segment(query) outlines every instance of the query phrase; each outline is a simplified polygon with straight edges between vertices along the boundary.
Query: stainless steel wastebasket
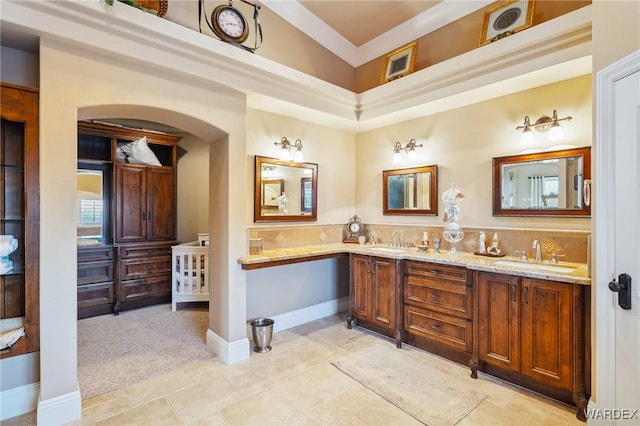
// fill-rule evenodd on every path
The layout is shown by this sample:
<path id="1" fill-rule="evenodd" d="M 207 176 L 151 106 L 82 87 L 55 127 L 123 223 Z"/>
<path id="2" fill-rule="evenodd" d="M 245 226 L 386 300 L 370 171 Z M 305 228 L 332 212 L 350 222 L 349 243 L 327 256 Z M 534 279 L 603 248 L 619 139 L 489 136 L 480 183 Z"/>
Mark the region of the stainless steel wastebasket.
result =
<path id="1" fill-rule="evenodd" d="M 254 351 L 262 353 L 269 352 L 272 348 L 270 345 L 272 336 L 274 320 L 267 318 L 258 318 L 251 321 L 252 333 L 254 344 Z"/>

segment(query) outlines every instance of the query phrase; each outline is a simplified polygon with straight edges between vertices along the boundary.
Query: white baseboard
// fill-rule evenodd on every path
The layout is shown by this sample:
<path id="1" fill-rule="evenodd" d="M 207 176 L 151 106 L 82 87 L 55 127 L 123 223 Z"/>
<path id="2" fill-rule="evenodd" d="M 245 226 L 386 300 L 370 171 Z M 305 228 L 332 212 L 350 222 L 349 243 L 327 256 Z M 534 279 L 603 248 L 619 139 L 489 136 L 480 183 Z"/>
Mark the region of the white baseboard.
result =
<path id="1" fill-rule="evenodd" d="M 233 342 L 228 342 L 209 329 L 208 328 L 206 336 L 206 345 L 214 351 L 223 363 L 228 364 L 232 364 L 249 358 L 250 354 L 250 346 L 248 338 L 244 338 Z"/>
<path id="2" fill-rule="evenodd" d="M 348 309 L 349 301 L 349 297 L 343 297 L 293 311 L 271 317 L 274 321 L 273 332 L 275 333 L 281 331 L 344 311 Z M 227 364 L 232 364 L 249 358 L 251 349 L 248 337 L 231 343 L 228 342 L 209 329 L 207 332 L 207 346 L 217 354 L 221 361 Z M 247 337 L 252 332 L 249 324 L 247 324 Z"/>
<path id="3" fill-rule="evenodd" d="M 271 317 L 274 321 L 273 330 L 274 333 L 298 326 L 309 322 L 339 313 L 348 309 L 349 301 L 349 297 L 342 297 L 344 298 L 336 299 L 282 314 Z"/>
<path id="4" fill-rule="evenodd" d="M 60 425 L 72 422 L 81 419 L 81 395 L 79 389 L 69 393 L 45 400 L 39 400 L 37 410 L 37 425 Z"/>
<path id="5" fill-rule="evenodd" d="M 36 410 L 38 402 L 38 398 L 40 389 L 40 385 L 38 381 L 37 383 L 28 384 L 0 392 L 0 421 Z"/>

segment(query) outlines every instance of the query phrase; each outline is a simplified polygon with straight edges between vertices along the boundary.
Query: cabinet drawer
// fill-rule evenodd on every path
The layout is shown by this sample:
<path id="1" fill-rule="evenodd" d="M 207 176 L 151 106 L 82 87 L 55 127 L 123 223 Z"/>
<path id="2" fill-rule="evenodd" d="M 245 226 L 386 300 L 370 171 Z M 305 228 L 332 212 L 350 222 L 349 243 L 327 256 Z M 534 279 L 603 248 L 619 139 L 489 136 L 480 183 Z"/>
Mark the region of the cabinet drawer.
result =
<path id="1" fill-rule="evenodd" d="M 98 246 L 100 247 L 80 248 L 77 251 L 77 262 L 79 263 L 96 261 L 107 260 L 113 259 L 113 246 Z"/>
<path id="2" fill-rule="evenodd" d="M 120 286 L 120 301 L 125 302 L 143 298 L 170 295 L 171 293 L 171 286 L 170 274 L 165 274 L 162 276 L 135 280 L 121 281 Z"/>
<path id="3" fill-rule="evenodd" d="M 432 279 L 436 279 L 438 282 L 447 281 L 454 283 L 466 284 L 468 280 L 468 272 L 465 267 L 461 267 L 424 262 L 410 261 L 405 262 L 405 273 L 410 276 Z"/>
<path id="4" fill-rule="evenodd" d="M 126 280 L 140 278 L 162 274 L 167 274 L 171 272 L 172 263 L 171 261 L 171 257 L 156 257 L 154 258 L 139 258 L 120 260 L 119 265 L 120 269 L 119 274 L 121 280 Z"/>
<path id="5" fill-rule="evenodd" d="M 150 245 L 147 244 L 143 245 L 131 245 L 121 246 L 118 248 L 119 252 L 119 259 L 140 258 L 145 258 L 163 256 L 171 256 L 171 244 L 155 245 Z"/>
<path id="6" fill-rule="evenodd" d="M 472 318 L 472 289 L 460 283 L 439 282 L 435 280 L 418 278 L 410 274 L 405 282 L 404 291 L 404 302 L 421 308 L 428 309 L 447 314 L 459 316 L 470 319 Z"/>
<path id="7" fill-rule="evenodd" d="M 472 322 L 469 320 L 442 314 L 427 310 L 405 305 L 404 310 L 404 330 L 412 335 L 417 336 L 460 350 L 471 353 L 472 351 Z"/>
<path id="8" fill-rule="evenodd" d="M 101 261 L 78 263 L 77 268 L 77 284 L 79 285 L 109 281 L 113 281 L 113 261 L 109 260 Z"/>
<path id="9" fill-rule="evenodd" d="M 114 301 L 113 281 L 108 283 L 101 283 L 78 286 L 77 291 L 77 300 L 78 308 L 90 307 L 100 305 L 112 305 Z"/>

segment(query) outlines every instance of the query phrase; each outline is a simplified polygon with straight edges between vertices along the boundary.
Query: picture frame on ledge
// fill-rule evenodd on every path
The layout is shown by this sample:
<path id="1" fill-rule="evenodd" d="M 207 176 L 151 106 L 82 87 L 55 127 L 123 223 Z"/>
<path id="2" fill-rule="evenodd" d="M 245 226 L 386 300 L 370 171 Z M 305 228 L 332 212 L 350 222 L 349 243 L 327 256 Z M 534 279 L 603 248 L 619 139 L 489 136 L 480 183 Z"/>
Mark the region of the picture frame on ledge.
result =
<path id="1" fill-rule="evenodd" d="M 483 28 L 480 39 L 480 46 L 502 39 L 530 27 L 532 23 L 534 4 L 534 0 L 509 0 L 490 8 L 485 11 Z"/>
<path id="2" fill-rule="evenodd" d="M 396 79 L 411 73 L 414 69 L 416 49 L 417 47 L 417 42 L 413 42 L 386 55 L 384 68 L 381 79 L 381 83 L 385 83 Z"/>

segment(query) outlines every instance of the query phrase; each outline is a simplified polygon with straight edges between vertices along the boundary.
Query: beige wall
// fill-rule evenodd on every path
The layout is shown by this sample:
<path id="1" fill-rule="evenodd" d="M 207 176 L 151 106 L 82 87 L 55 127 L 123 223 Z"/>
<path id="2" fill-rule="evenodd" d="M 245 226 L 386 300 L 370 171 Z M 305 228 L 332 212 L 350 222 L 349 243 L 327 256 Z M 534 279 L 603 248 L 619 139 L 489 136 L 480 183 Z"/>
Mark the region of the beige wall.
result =
<path id="1" fill-rule="evenodd" d="M 640 49 L 640 26 L 638 22 L 640 15 L 640 2 L 636 1 L 616 0 L 596 0 L 593 4 L 592 40 L 593 62 L 593 72 L 595 76 L 599 71 L 620 59 Z M 604 387 L 599 388 L 598 378 L 595 371 L 606 371 L 606 368 L 596 368 L 598 361 L 595 348 L 598 329 L 596 314 L 596 302 L 597 285 L 592 285 L 592 362 L 592 401 L 598 404 L 598 393 L 604 391 L 603 395 L 608 392 L 608 388 Z M 598 243 L 594 220 L 593 227 L 593 235 L 591 256 L 595 259 L 592 269 L 592 276 L 596 278 L 599 263 L 595 256 L 595 248 Z M 593 113 L 595 118 L 598 99 L 595 85 L 596 81 L 594 77 L 594 92 Z M 593 162 L 598 161 L 598 151 L 607 147 L 597 147 L 593 156 Z M 592 167 L 592 179 L 599 179 L 596 168 Z M 599 337 L 597 341 L 604 341 L 608 338 L 606 330 L 603 337 Z M 598 216 L 597 203 L 594 202 L 594 216 Z M 593 130 L 594 140 L 598 132 L 597 123 Z M 596 190 L 593 194 L 594 200 L 599 196 Z M 607 381 L 603 379 L 602 383 L 606 385 Z"/>
<path id="2" fill-rule="evenodd" d="M 305 161 L 318 164 L 318 219 L 315 224 L 327 224 L 344 223 L 355 213 L 356 173 L 354 166 L 356 153 L 355 134 L 351 132 L 333 129 L 311 123 L 261 111 L 249 109 L 247 114 L 248 124 L 247 149 L 247 206 L 253 205 L 254 156 L 258 155 L 277 158 L 280 150 L 273 144 L 284 136 L 293 141 L 298 138 L 303 142 Z M 251 207 L 247 210 L 246 223 L 253 224 L 253 212 Z M 256 226 L 274 226 L 260 224 Z"/>
<path id="3" fill-rule="evenodd" d="M 418 71 L 478 48 L 484 22 L 485 10 L 490 9 L 501 2 L 495 2 L 482 9 L 478 10 L 418 39 L 415 59 L 414 72 Z M 591 4 L 590 0 L 556 0 L 552 1 L 538 1 L 534 3 L 534 11 L 531 25 L 536 25 L 573 11 Z M 386 63 L 386 55 L 368 62 L 356 69 L 356 82 L 355 91 L 359 93 L 380 85 L 381 75 Z"/>
<path id="4" fill-rule="evenodd" d="M 263 30 L 264 37 L 262 45 L 255 51 L 255 55 L 263 57 L 344 88 L 354 91 L 355 81 L 355 72 L 354 68 L 266 7 L 262 5 L 259 15 Z M 171 1 L 165 19 L 185 26 L 197 31 L 198 1 Z M 254 47 L 254 39 L 253 8 L 239 1 L 233 5 L 242 11 L 249 23 L 250 35 L 244 46 Z M 211 32 L 203 17 L 202 22 L 202 33 L 211 38 L 211 43 L 223 43 Z M 209 19 L 217 3 L 205 1 L 205 8 L 208 12 Z"/>
<path id="5" fill-rule="evenodd" d="M 592 44 L 593 48 L 593 68 L 594 74 L 599 70 L 633 52 L 640 49 L 640 26 L 638 22 L 640 15 L 640 2 L 633 0 L 598 0 L 593 2 Z"/>
<path id="6" fill-rule="evenodd" d="M 188 242 L 197 240 L 197 234 L 201 232 L 209 232 L 209 154 L 210 144 L 190 134 L 186 134 L 180 141 L 178 145 L 177 180 L 177 239 L 182 242 Z"/>
<path id="7" fill-rule="evenodd" d="M 40 47 L 40 130 L 41 232 L 40 236 L 41 358 L 41 401 L 77 391 L 76 314 L 76 237 L 75 222 L 67 219 L 76 215 L 76 161 L 77 119 L 114 117 L 116 113 L 136 119 L 145 119 L 181 128 L 212 144 L 211 152 L 217 152 L 215 190 L 217 201 L 224 200 L 216 218 L 209 223 L 209 229 L 218 236 L 212 247 L 215 272 L 211 278 L 218 306 L 210 312 L 210 329 L 227 341 L 246 340 L 244 287 L 246 274 L 237 267 L 236 259 L 245 254 L 245 240 L 229 237 L 244 233 L 246 175 L 244 169 L 227 167 L 229 163 L 236 164 L 246 157 L 246 102 L 244 97 L 227 89 L 199 86 L 184 79 L 173 79 L 171 74 L 161 76 L 142 67 L 133 67 L 127 62 L 107 58 L 44 39 Z M 232 205 L 236 214 L 219 212 Z M 234 289 L 226 288 L 231 281 Z"/>
<path id="8" fill-rule="evenodd" d="M 575 147 L 590 146 L 592 137 L 591 97 L 591 76 L 587 75 L 456 109 L 366 132 L 357 135 L 356 175 L 357 209 L 359 216 L 366 222 L 372 223 L 442 225 L 442 209 L 441 194 L 451 183 L 455 183 L 465 195 L 461 208 L 460 226 L 521 227 L 540 229 L 590 230 L 590 218 L 509 218 L 492 216 L 492 157 L 518 154 L 523 152 L 515 127 L 523 123 L 525 115 L 529 115 L 532 122 L 542 115 L 551 115 L 556 108 L 561 118 L 569 114 L 574 120 L 561 123 L 566 134 L 564 143 Z M 438 164 L 438 184 L 439 216 L 383 216 L 382 211 L 382 171 L 412 166 Z M 417 162 L 400 166 L 392 165 L 392 148 L 395 141 L 400 141 L 404 146 L 412 137 L 425 146 L 417 149 Z M 554 145 L 546 140 L 546 134 L 537 133 L 538 147 L 543 150 L 550 150 Z"/>

